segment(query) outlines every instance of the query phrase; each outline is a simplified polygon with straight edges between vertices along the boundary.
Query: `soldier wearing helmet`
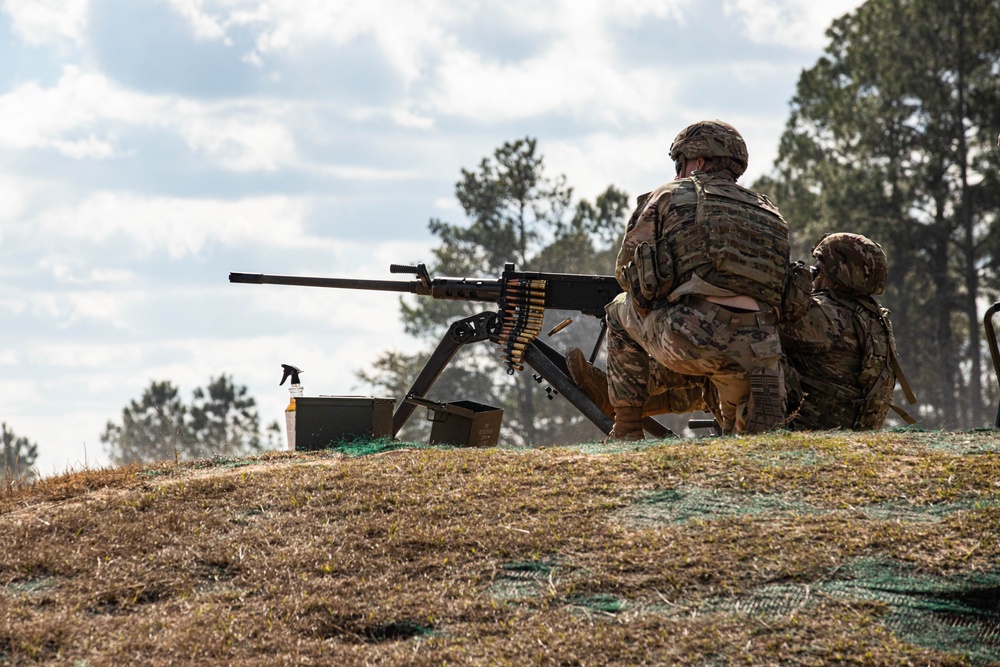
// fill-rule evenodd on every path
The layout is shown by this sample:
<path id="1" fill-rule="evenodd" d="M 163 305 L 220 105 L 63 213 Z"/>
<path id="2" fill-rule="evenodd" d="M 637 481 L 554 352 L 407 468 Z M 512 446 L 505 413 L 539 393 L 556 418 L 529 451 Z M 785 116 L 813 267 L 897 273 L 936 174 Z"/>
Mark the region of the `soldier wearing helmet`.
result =
<path id="1" fill-rule="evenodd" d="M 613 438 L 634 439 L 643 437 L 641 422 L 643 407 L 649 395 L 650 363 L 656 363 L 689 379 L 707 381 L 706 392 L 718 396 L 718 417 L 725 433 L 755 433 L 779 426 L 785 421 L 785 397 L 777 323 L 781 315 L 788 265 L 788 227 L 770 199 L 736 184 L 748 165 L 748 152 L 741 134 L 726 122 L 711 120 L 692 124 L 680 132 L 669 149 L 676 171 L 675 179 L 640 197 L 626 228 L 616 266 L 616 276 L 624 292 L 607 307 L 609 396 L 615 411 Z"/>
<path id="2" fill-rule="evenodd" d="M 914 423 L 910 415 L 890 404 L 897 379 L 911 403 L 915 400 L 898 365 L 889 313 L 872 299 L 884 292 L 888 274 L 888 261 L 880 245 L 858 234 L 839 233 L 825 235 L 811 252 L 818 262 L 814 269 L 813 292 L 800 318 L 778 324 L 786 361 L 783 365 L 789 405 L 789 427 L 794 430 L 834 429 L 875 430 L 881 428 L 891 406 L 908 422 Z M 652 363 L 648 401 L 643 405 L 642 416 L 710 410 L 718 417 L 717 398 L 709 386 Z M 614 413 L 608 401 L 608 376 L 587 362 L 581 351 L 571 347 L 566 356 L 569 373 L 578 386 L 609 415 Z"/>
<path id="3" fill-rule="evenodd" d="M 792 429 L 832 429 L 872 430 L 881 428 L 891 406 L 893 390 L 898 377 L 912 404 L 914 399 L 899 369 L 889 312 L 872 298 L 883 293 L 888 276 L 888 261 L 880 245 L 864 236 L 850 233 L 826 234 L 816 245 L 812 254 L 817 260 L 811 302 L 803 318 L 780 324 L 781 343 L 787 356 L 786 380 L 791 408 L 795 416 Z"/>

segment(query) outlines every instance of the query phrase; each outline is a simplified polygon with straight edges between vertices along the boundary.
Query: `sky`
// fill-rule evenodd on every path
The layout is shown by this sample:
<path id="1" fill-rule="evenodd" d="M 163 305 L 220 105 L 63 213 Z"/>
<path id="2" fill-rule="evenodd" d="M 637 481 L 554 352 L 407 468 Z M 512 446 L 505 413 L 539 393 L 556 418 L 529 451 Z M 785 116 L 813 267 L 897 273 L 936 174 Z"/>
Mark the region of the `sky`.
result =
<path id="1" fill-rule="evenodd" d="M 403 334 L 396 294 L 229 284 L 229 271 L 389 279 L 388 264 L 428 261 L 436 240 L 428 231 L 428 220 L 464 221 L 453 190 L 463 168 L 471 169 L 506 141 L 535 137 L 549 175 L 565 174 L 577 197 L 591 200 L 611 184 L 635 196 L 673 177 L 668 145 L 681 127 L 714 117 L 733 123 L 747 140 L 751 161 L 744 183 L 770 171 L 800 73 L 822 55 L 830 22 L 861 4 L 856 0 L 634 0 L 624 4 L 586 0 L 146 0 L 0 0 L 0 421 L 38 445 L 37 469 L 43 476 L 109 464 L 99 434 L 154 380 L 170 380 L 185 399 L 223 372 L 251 391 L 264 422 L 283 418 L 288 386 L 279 387 L 282 362 L 301 367 L 306 396 L 372 394 L 354 375 L 388 349 L 414 353 L 426 344 Z"/>

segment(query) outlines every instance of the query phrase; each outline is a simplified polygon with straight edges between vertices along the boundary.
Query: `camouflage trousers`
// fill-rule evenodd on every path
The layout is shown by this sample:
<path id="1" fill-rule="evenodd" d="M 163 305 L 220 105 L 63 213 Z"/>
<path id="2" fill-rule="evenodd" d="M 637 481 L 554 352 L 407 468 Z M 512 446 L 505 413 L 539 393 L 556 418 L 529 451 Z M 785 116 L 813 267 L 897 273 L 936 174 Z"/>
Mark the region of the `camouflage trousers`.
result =
<path id="1" fill-rule="evenodd" d="M 640 316 L 628 294 L 622 293 L 606 307 L 608 330 L 608 378 L 611 403 L 616 407 L 638 407 L 644 405 L 650 392 L 651 364 L 658 364 L 677 374 L 707 378 L 713 391 L 709 392 L 717 405 L 711 407 L 726 434 L 745 432 L 754 410 L 751 400 L 751 379 L 764 372 L 775 384 L 777 394 L 774 404 L 784 417 L 785 393 L 781 369 L 781 349 L 774 316 L 770 314 L 735 314 L 719 306 L 691 298 L 688 303 L 663 304 Z"/>

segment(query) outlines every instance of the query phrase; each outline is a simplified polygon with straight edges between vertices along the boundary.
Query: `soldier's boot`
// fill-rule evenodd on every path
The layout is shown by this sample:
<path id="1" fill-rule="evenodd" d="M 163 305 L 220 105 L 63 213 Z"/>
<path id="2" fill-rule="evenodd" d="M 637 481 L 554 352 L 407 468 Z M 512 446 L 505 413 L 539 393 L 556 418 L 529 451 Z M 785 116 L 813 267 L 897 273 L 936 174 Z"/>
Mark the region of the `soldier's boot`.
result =
<path id="1" fill-rule="evenodd" d="M 642 425 L 642 407 L 630 406 L 620 406 L 615 408 L 614 424 L 611 432 L 608 437 L 613 440 L 642 440 L 644 436 Z"/>
<path id="2" fill-rule="evenodd" d="M 781 396 L 781 378 L 778 371 L 760 367 L 752 370 L 750 374 L 750 393 L 747 422 L 744 432 L 748 434 L 760 433 L 777 428 L 783 425 L 785 420 L 785 406 Z"/>
<path id="3" fill-rule="evenodd" d="M 614 409 L 610 401 L 608 390 L 608 382 L 607 375 L 588 361 L 579 348 L 568 348 L 565 354 L 569 376 L 573 381 L 597 406 L 604 414 L 610 417 L 614 415 Z"/>

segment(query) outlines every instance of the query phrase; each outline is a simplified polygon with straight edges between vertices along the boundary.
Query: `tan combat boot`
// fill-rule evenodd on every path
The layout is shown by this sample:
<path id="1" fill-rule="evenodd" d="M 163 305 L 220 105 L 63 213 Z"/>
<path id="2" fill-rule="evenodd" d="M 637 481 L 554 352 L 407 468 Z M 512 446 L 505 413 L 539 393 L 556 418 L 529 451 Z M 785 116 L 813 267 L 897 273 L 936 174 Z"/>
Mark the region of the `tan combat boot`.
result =
<path id="1" fill-rule="evenodd" d="M 642 440 L 644 436 L 642 425 L 642 407 L 628 406 L 620 406 L 615 409 L 614 426 L 608 437 L 613 440 Z"/>
<path id="2" fill-rule="evenodd" d="M 605 373 L 591 364 L 579 348 L 568 348 L 565 355 L 570 378 L 597 406 L 604 414 L 610 417 L 615 413 L 610 401 L 608 391 L 608 381 Z"/>

